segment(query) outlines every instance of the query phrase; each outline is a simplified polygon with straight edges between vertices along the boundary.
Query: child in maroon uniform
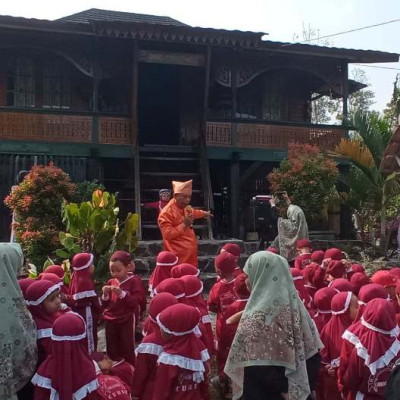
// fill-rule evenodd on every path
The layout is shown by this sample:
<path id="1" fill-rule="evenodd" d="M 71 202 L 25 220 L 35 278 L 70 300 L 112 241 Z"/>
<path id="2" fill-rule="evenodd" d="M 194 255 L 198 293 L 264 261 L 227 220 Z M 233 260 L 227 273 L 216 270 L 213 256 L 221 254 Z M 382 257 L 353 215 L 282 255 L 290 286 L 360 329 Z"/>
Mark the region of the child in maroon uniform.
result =
<path id="1" fill-rule="evenodd" d="M 58 318 L 53 327 L 52 336 L 51 353 L 41 365 L 31 381 L 35 386 L 35 400 L 47 400 L 51 399 L 66 400 L 78 399 L 83 400 L 97 400 L 101 398 L 95 393 L 99 385 L 97 380 L 95 366 L 88 353 L 87 344 L 85 340 L 86 334 L 86 329 L 84 320 L 78 315 L 74 313 L 66 313 Z"/>
<path id="2" fill-rule="evenodd" d="M 160 327 L 162 336 L 164 343 L 163 350 L 158 359 L 158 366 L 155 379 L 153 397 L 154 400 L 209 400 L 209 395 L 207 381 L 206 377 L 207 369 L 206 363 L 210 358 L 207 350 L 199 338 L 197 338 L 194 332 L 200 320 L 200 314 L 196 308 L 183 304 L 177 304 L 167 308 L 158 315 L 157 320 Z"/>
<path id="3" fill-rule="evenodd" d="M 135 362 L 134 347 L 135 349 L 135 314 L 139 308 L 140 290 L 133 276 L 128 274 L 128 266 L 118 260 L 116 261 L 110 261 L 110 271 L 112 277 L 102 289 L 103 294 L 102 299 L 105 309 L 103 315 L 105 322 L 106 342 L 107 352 L 111 359 L 116 360 L 123 359 L 134 366 Z"/>
<path id="4" fill-rule="evenodd" d="M 134 369 L 131 364 L 128 363 L 122 359 L 118 361 L 114 361 L 105 353 L 100 352 L 96 352 L 91 355 L 91 357 L 96 363 L 103 374 L 108 375 L 113 375 L 118 377 L 124 385 L 130 395 L 133 382 Z"/>
<path id="5" fill-rule="evenodd" d="M 125 251 L 117 251 L 110 257 L 110 263 L 114 263 L 119 262 L 126 266 L 128 271 L 128 276 L 133 278 L 136 286 L 135 292 L 131 294 L 137 299 L 138 308 L 135 311 L 135 326 L 137 326 L 140 318 L 146 310 L 147 303 L 146 302 L 146 294 L 142 280 L 139 276 L 134 274 L 135 270 L 135 266 L 130 254 Z"/>
<path id="6" fill-rule="evenodd" d="M 347 359 L 343 360 L 347 367 L 340 379 L 344 393 L 348 400 L 358 399 L 371 400 L 375 400 L 384 399 L 385 390 L 387 382 L 396 362 L 400 357 L 400 343 L 398 339 L 399 332 L 399 328 L 396 323 L 395 313 L 394 309 L 390 303 L 382 299 L 373 299 L 368 303 L 363 314 L 362 320 L 349 328 L 347 332 L 351 334 L 351 341 L 353 348 Z"/>
<path id="7" fill-rule="evenodd" d="M 236 265 L 234 273 L 235 275 L 236 276 L 242 273 L 242 271 L 238 264 L 239 258 L 240 260 L 241 250 L 240 246 L 234 243 L 226 243 L 222 248 L 220 252 L 220 253 L 227 252 L 234 256 L 236 260 Z"/>
<path id="8" fill-rule="evenodd" d="M 171 272 L 172 268 L 178 264 L 178 257 L 174 253 L 167 251 L 163 251 L 158 254 L 155 268 L 152 273 L 149 279 L 149 291 L 152 298 L 154 295 L 154 289 L 164 280 L 171 277 Z"/>
<path id="9" fill-rule="evenodd" d="M 338 292 L 337 290 L 330 287 L 326 287 L 321 289 L 320 289 L 315 293 L 314 300 L 314 305 L 316 309 L 316 313 L 313 318 L 316 324 L 317 328 L 320 334 L 326 324 L 328 323 L 332 316 L 331 302 L 333 298 Z"/>
<path id="10" fill-rule="evenodd" d="M 212 322 L 208 313 L 207 304 L 202 295 L 203 289 L 203 284 L 199 278 L 192 275 L 188 275 L 181 278 L 184 285 L 185 293 L 185 299 L 184 303 L 192 306 L 197 308 L 200 312 L 201 316 L 201 321 L 199 325 L 202 334 L 201 339 L 207 348 L 211 356 L 214 352 L 214 338 L 212 328 Z"/>
<path id="11" fill-rule="evenodd" d="M 311 253 L 311 261 L 319 265 L 321 265 L 324 259 L 325 253 L 323 250 L 316 250 Z"/>
<path id="12" fill-rule="evenodd" d="M 97 349 L 97 327 L 98 317 L 101 311 L 101 305 L 98 296 L 96 292 L 93 278 L 94 266 L 94 258 L 92 254 L 88 253 L 79 253 L 74 256 L 72 260 L 73 273 L 69 289 L 69 296 L 62 295 L 61 297 L 64 303 L 71 307 L 73 311 L 82 316 L 86 324 L 88 349 L 90 354 Z"/>
<path id="13" fill-rule="evenodd" d="M 221 338 L 223 326 L 225 325 L 225 318 L 224 314 L 228 306 L 232 304 L 237 298 L 237 296 L 234 290 L 236 261 L 233 255 L 227 252 L 219 254 L 215 260 L 215 267 L 220 280 L 215 283 L 210 292 L 208 300 L 208 307 L 211 312 L 217 313 L 216 328 L 217 354 L 217 358 L 218 370 L 222 372 L 223 370 L 223 362 L 218 362 L 219 358 L 219 342 Z"/>
<path id="14" fill-rule="evenodd" d="M 225 364 L 240 320 L 230 324 L 224 322 L 221 337 L 218 344 L 217 362 L 219 386 L 224 397 L 230 392 L 229 387 L 229 381 L 224 371 Z M 225 322 L 230 317 L 244 310 L 250 295 L 246 283 L 247 275 L 242 273 L 236 277 L 234 285 L 234 290 L 238 298 L 230 305 L 226 309 L 224 314 Z"/>
<path id="15" fill-rule="evenodd" d="M 40 365 L 50 353 L 52 328 L 55 321 L 61 315 L 60 312 L 61 301 L 59 297 L 59 285 L 58 285 L 46 280 L 39 280 L 41 281 L 36 281 L 29 286 L 26 293 L 26 299 L 28 303 L 28 308 L 31 313 L 37 327 L 38 359 Z"/>
<path id="16" fill-rule="evenodd" d="M 156 321 L 157 316 L 165 309 L 179 302 L 169 293 L 161 293 L 151 300 L 149 307 L 149 318 L 151 322 L 149 326 L 149 332 L 143 339 L 141 343 L 136 350 L 136 365 L 132 389 L 132 394 L 134 399 L 139 398 L 142 400 L 151 400 L 153 396 L 154 384 L 157 366 L 157 361 L 162 351 L 163 343 L 159 326 Z"/>
<path id="17" fill-rule="evenodd" d="M 313 261 L 311 261 L 311 256 L 312 246 L 310 241 L 306 239 L 302 239 L 297 241 L 297 249 L 300 255 L 296 257 L 294 264 L 294 268 L 299 269 L 297 270 L 302 270 Z"/>

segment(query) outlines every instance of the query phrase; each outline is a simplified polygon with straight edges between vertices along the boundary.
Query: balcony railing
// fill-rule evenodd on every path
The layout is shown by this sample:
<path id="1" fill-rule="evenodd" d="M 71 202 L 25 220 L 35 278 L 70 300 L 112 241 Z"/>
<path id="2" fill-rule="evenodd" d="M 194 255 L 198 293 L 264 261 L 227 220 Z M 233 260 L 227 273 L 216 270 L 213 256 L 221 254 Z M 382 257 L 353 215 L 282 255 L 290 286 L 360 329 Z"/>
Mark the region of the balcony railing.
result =
<path id="1" fill-rule="evenodd" d="M 311 125 L 286 124 L 260 123 L 209 122 L 207 121 L 206 138 L 208 146 L 227 147 L 255 148 L 274 149 L 287 149 L 288 144 L 292 142 L 316 145 L 323 149 L 332 150 L 339 144 L 345 133 L 345 128 L 341 126 Z"/>
<path id="2" fill-rule="evenodd" d="M 40 113 L 29 111 L 9 111 L 1 110 L 0 115 L 0 139 L 13 140 L 76 143 L 91 143 L 110 144 L 129 145 L 133 143 L 132 124 L 131 119 L 120 117 L 92 115 L 69 115 L 58 113 Z"/>

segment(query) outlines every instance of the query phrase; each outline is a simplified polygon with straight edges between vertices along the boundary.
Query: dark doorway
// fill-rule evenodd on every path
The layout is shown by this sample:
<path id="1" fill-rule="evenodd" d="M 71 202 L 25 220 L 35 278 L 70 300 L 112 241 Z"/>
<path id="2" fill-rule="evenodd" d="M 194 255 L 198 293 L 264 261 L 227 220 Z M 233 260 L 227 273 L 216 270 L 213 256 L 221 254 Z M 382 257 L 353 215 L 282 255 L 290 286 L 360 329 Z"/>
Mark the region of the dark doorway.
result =
<path id="1" fill-rule="evenodd" d="M 139 68 L 138 109 L 138 117 L 139 141 L 140 145 L 180 145 L 180 115 L 179 111 L 180 101 L 180 73 L 179 66 L 159 64 L 141 64 Z"/>

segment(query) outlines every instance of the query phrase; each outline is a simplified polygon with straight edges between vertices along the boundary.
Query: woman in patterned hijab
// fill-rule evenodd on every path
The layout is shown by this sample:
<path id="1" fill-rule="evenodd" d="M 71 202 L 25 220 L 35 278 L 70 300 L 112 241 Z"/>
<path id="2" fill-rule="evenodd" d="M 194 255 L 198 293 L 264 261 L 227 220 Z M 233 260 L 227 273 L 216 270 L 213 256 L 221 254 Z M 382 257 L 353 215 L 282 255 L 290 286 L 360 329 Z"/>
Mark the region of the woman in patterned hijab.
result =
<path id="1" fill-rule="evenodd" d="M 27 309 L 17 280 L 17 276 L 23 264 L 23 255 L 20 246 L 16 244 L 4 243 L 0 243 L 0 350 L 0 399 L 5 400 L 17 400 L 16 393 L 28 383 L 35 371 L 37 360 L 36 333 L 36 328 L 31 316 Z"/>
<path id="2" fill-rule="evenodd" d="M 248 276 L 248 282 L 251 289 L 251 295 L 242 316 L 230 351 L 225 369 L 226 374 L 231 378 L 235 400 L 243 395 L 242 400 L 250 400 L 264 398 L 268 392 L 268 399 L 275 400 L 284 398 L 291 400 L 305 400 L 309 395 L 315 382 L 320 360 L 318 352 L 323 346 L 314 323 L 297 294 L 287 262 L 283 257 L 264 251 L 253 254 L 248 260 L 243 270 Z"/>

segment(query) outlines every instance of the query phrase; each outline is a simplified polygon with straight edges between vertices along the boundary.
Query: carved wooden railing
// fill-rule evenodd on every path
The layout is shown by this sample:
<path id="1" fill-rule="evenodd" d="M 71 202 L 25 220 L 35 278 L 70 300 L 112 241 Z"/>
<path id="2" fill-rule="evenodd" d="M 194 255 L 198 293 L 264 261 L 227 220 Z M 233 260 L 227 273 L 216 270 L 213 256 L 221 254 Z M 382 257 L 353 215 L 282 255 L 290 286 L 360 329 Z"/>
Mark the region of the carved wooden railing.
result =
<path id="1" fill-rule="evenodd" d="M 99 117 L 99 143 L 104 144 L 132 144 L 132 120 L 128 118 L 104 117 Z"/>
<path id="2" fill-rule="evenodd" d="M 207 122 L 207 145 L 223 147 L 230 146 L 234 147 L 251 148 L 280 149 L 286 149 L 291 142 L 313 144 L 318 146 L 323 149 L 333 149 L 340 143 L 340 139 L 344 137 L 345 129 L 339 126 L 325 126 L 311 125 L 307 126 L 301 125 L 276 125 L 269 123 L 240 123 L 218 122 Z"/>
<path id="3" fill-rule="evenodd" d="M 52 113 L 12 110 L 14 111 L 0 110 L 0 139 L 9 140 L 59 142 L 72 143 L 94 143 L 107 144 L 130 145 L 133 139 L 131 119 L 127 118 L 106 116 L 88 115 L 67 115 L 59 113 Z"/>

